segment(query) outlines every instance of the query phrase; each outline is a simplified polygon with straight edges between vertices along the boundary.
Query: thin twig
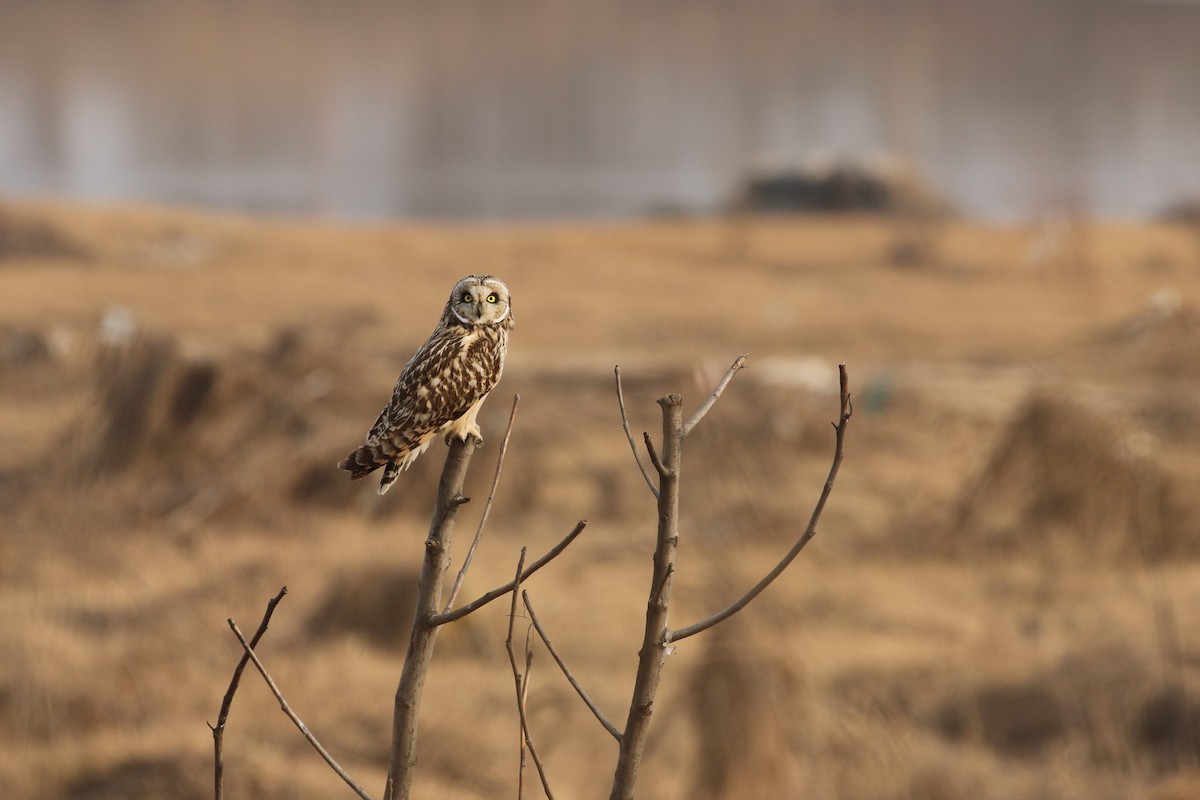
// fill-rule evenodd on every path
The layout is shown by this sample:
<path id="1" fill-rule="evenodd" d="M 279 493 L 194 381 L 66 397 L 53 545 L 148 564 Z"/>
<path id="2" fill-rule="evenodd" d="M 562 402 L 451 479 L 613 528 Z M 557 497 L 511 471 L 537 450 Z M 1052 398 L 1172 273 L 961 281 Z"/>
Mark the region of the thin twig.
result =
<path id="1" fill-rule="evenodd" d="M 527 625 L 525 640 L 525 671 L 524 678 L 521 683 L 521 696 L 520 701 L 523 707 L 527 707 L 528 694 L 530 682 L 533 655 L 530 629 Z M 522 770 L 519 781 L 518 790 L 518 800 L 521 800 L 523 789 L 523 771 L 525 764 L 525 740 L 522 736 L 521 745 L 521 762 Z"/>
<path id="2" fill-rule="evenodd" d="M 662 602 L 667 581 L 670 579 L 674 571 L 674 562 L 667 564 L 665 569 L 659 582 L 651 595 L 651 602 Z"/>
<path id="3" fill-rule="evenodd" d="M 840 419 L 835 425 L 835 450 L 832 464 L 822 491 L 810 517 L 809 523 L 801 536 L 779 563 L 761 580 L 744 595 L 725 609 L 705 619 L 680 629 L 668 632 L 668 642 L 676 642 L 706 630 L 723 621 L 739 611 L 752 601 L 784 571 L 816 533 L 816 526 L 833 487 L 842 459 L 846 426 L 853 412 L 845 364 L 839 365 L 840 401 Z"/>
<path id="4" fill-rule="evenodd" d="M 583 530 L 587 524 L 587 520 L 580 520 L 569 534 L 553 548 L 526 569 L 520 577 L 520 581 L 513 580 L 484 594 L 472 602 L 451 611 L 429 617 L 428 624 L 433 627 L 456 621 L 509 592 L 513 591 L 519 583 L 524 581 L 560 554 Z"/>
<path id="5" fill-rule="evenodd" d="M 518 741 L 519 747 L 518 800 L 523 797 L 524 773 L 526 762 L 526 721 L 524 709 L 524 694 L 521 677 L 517 669 L 512 647 L 512 640 L 516 614 L 516 599 L 517 593 L 515 589 L 512 593 L 506 640 L 505 644 L 516 687 L 519 724 Z M 522 546 L 514 580 L 519 588 L 526 553 L 526 548 Z"/>
<path id="6" fill-rule="evenodd" d="M 239 685 L 242 673 L 251 656 L 245 651 L 234 670 L 229 686 L 221 704 L 217 725 L 209 726 L 213 734 L 214 744 L 215 800 L 223 800 L 223 734 L 234 696 Z M 257 630 L 250 641 L 250 647 L 256 646 L 267 630 L 269 622 L 277 605 L 287 593 L 287 587 L 283 586 L 277 595 L 268 601 L 266 610 Z"/>
<path id="7" fill-rule="evenodd" d="M 495 496 L 516 414 L 520 398 L 520 394 L 515 394 L 506 429 L 500 446 L 496 468 L 486 503 L 474 537 L 451 589 L 443 612 L 449 611 L 453 606 L 464 580 L 482 536 Z"/>
<path id="8" fill-rule="evenodd" d="M 226 620 L 233 632 L 279 702 L 283 711 L 292 721 L 303 735 L 326 762 L 351 788 L 362 800 L 371 800 L 370 796 L 354 781 L 330 755 L 306 726 L 292 710 L 251 646 L 232 619 Z"/>
<path id="9" fill-rule="evenodd" d="M 614 369 L 617 396 L 623 429 L 638 467 L 650 490 L 657 499 L 659 491 L 639 455 L 630 429 L 623 397 L 620 368 L 617 364 Z"/>
<path id="10" fill-rule="evenodd" d="M 524 699 L 527 676 L 523 679 L 519 669 L 512 643 L 517 604 L 517 597 L 523 572 L 526 549 L 522 547 L 514 579 L 515 586 L 511 600 L 507 639 L 505 643 L 514 679 L 521 734 L 523 745 L 527 748 L 538 772 L 547 798 L 553 800 L 553 794 L 550 789 L 543 766 L 534 746 L 528 730 Z M 522 769 L 524 765 L 524 753 L 522 752 Z"/>
<path id="11" fill-rule="evenodd" d="M 644 432 L 643 435 L 646 448 L 650 459 L 660 477 L 668 477 L 670 473 L 663 465 L 655 449 L 652 438 L 649 432 Z M 655 497 L 659 497 L 658 491 Z"/>
<path id="12" fill-rule="evenodd" d="M 685 438 L 709 411 L 719 398 L 736 373 L 744 367 L 749 354 L 743 354 L 736 359 L 724 375 L 714 390 L 702 405 L 688 421 L 682 426 L 682 433 Z"/>
<path id="13" fill-rule="evenodd" d="M 581 686 L 568 668 L 548 637 L 531 605 L 527 592 L 522 591 L 522 598 L 533 627 L 571 685 L 603 727 L 620 743 L 621 734 L 611 722 L 607 720 Z"/>

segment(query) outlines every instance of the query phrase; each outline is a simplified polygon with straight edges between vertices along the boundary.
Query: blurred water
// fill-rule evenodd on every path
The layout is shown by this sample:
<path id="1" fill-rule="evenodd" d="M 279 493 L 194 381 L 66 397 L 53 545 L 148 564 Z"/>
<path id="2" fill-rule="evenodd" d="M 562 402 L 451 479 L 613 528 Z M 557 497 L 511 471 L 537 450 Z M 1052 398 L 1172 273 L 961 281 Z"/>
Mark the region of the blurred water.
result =
<path id="1" fill-rule="evenodd" d="M 1143 0 L 693 0 L 541 0 L 420 2 L 416 0 L 0 0 L 0 192 L 177 201 L 230 207 L 365 216 L 504 217 L 637 214 L 656 209 L 712 210 L 728 202 L 748 164 L 765 153 L 853 155 L 886 152 L 908 160 L 967 212 L 998 218 L 1062 210 L 1140 216 L 1200 191 L 1200 4 Z"/>

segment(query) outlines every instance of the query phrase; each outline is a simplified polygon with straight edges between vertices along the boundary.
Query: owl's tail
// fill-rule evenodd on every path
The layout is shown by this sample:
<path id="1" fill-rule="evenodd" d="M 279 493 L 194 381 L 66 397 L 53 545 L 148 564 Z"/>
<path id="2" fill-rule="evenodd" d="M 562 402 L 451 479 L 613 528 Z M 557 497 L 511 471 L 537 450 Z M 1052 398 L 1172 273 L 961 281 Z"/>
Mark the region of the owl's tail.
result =
<path id="1" fill-rule="evenodd" d="M 384 465 L 390 463 L 391 459 L 384 455 L 379 448 L 368 445 L 363 445 L 350 453 L 337 464 L 338 468 L 349 471 L 352 480 L 358 480 Z"/>
<path id="2" fill-rule="evenodd" d="M 381 467 L 385 467 L 378 491 L 380 495 L 385 494 L 397 478 L 402 465 L 383 453 L 380 448 L 370 445 L 364 445 L 349 454 L 337 464 L 338 468 L 349 471 L 351 480 L 359 480 Z"/>

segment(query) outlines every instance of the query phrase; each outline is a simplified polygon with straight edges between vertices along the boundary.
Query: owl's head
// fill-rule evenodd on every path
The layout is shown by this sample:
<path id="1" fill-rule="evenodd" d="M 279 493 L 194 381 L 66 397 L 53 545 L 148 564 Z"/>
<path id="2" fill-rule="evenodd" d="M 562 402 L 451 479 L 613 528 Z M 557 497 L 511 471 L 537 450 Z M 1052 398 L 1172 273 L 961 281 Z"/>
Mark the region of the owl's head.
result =
<path id="1" fill-rule="evenodd" d="M 458 281 L 451 293 L 448 303 L 448 310 L 458 322 L 468 326 L 501 324 L 510 329 L 515 325 L 511 310 L 509 289 L 503 281 L 493 276 L 480 276 L 470 275 Z"/>

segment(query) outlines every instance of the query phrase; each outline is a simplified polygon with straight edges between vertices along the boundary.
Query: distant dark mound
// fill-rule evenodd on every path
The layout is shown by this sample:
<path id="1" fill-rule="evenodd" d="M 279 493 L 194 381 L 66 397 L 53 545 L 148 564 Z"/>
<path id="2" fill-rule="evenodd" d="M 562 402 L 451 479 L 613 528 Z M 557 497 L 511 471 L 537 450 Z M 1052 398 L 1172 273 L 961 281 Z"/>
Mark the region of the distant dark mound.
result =
<path id="1" fill-rule="evenodd" d="M 744 178 L 734 205 L 735 210 L 760 213 L 782 212 L 799 213 L 888 213 L 943 210 L 943 205 L 912 170 L 901 164 L 886 160 L 845 159 L 833 161 L 810 159 L 772 159 L 754 166 Z"/>

